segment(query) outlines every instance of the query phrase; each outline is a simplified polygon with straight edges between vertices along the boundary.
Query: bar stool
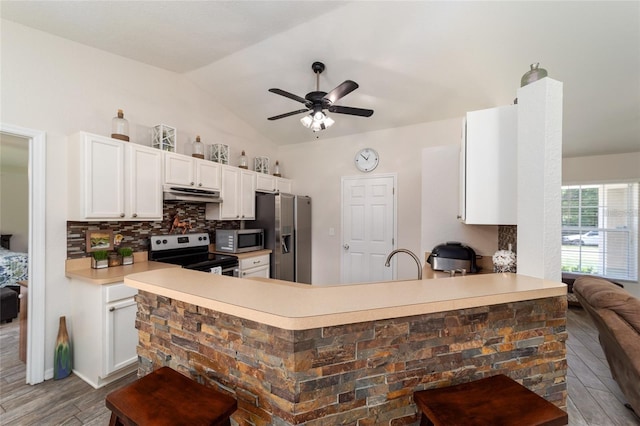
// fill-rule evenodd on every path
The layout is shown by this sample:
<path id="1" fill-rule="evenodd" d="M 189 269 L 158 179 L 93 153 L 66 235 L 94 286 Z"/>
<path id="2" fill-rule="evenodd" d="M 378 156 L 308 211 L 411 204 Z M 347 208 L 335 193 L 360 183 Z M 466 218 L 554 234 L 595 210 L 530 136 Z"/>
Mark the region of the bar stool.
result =
<path id="1" fill-rule="evenodd" d="M 200 384 L 167 367 L 162 367 L 132 383 L 107 395 L 105 405 L 112 412 L 109 426 L 124 425 L 122 426 L 145 425 L 161 426 L 190 425 L 230 426 L 230 417 L 237 408 L 237 401 L 232 397 Z"/>
<path id="2" fill-rule="evenodd" d="M 489 425 L 512 426 L 525 426 L 529 425 L 548 426 L 560 426 L 568 424 L 568 417 L 567 413 L 550 402 L 504 375 L 498 375 L 449 387 L 414 392 L 414 400 L 422 414 L 421 426 L 485 426 Z"/>

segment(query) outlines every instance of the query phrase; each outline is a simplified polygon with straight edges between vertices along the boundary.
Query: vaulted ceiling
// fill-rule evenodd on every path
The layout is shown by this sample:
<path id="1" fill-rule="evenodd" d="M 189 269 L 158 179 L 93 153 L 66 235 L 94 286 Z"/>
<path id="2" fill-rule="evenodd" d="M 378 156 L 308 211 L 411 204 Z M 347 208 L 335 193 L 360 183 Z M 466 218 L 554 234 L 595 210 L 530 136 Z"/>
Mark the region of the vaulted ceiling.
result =
<path id="1" fill-rule="evenodd" d="M 348 2 L 314 1 L 86 1 L 1 1 L 0 12 L 2 18 L 184 75 L 245 121 L 279 145 L 409 125 L 463 116 L 464 112 L 513 103 L 522 76 L 533 62 L 548 70 L 549 76 L 564 83 L 563 153 L 564 157 L 640 151 L 640 2 L 517 2 L 362 1 Z M 267 122 L 268 117 L 302 108 L 300 103 L 268 92 L 269 88 L 279 88 L 301 96 L 315 89 L 315 77 L 310 66 L 315 60 L 324 62 L 327 68 L 320 76 L 320 89 L 327 92 L 349 78 L 361 86 L 336 104 L 374 109 L 375 113 L 369 118 L 332 114 L 336 125 L 316 134 L 301 126 L 298 115 Z"/>

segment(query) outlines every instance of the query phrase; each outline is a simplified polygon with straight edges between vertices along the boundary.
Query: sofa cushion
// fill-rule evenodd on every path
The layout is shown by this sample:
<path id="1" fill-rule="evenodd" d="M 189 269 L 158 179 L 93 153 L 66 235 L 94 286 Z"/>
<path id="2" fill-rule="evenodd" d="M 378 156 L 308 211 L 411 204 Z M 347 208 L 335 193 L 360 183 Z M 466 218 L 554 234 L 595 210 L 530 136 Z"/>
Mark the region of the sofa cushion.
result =
<path id="1" fill-rule="evenodd" d="M 575 280 L 574 285 L 575 290 L 582 295 L 591 306 L 596 309 L 607 309 L 611 310 L 617 314 L 633 328 L 636 332 L 640 333 L 640 300 L 634 297 L 621 288 L 604 279 L 600 278 L 583 276 Z"/>

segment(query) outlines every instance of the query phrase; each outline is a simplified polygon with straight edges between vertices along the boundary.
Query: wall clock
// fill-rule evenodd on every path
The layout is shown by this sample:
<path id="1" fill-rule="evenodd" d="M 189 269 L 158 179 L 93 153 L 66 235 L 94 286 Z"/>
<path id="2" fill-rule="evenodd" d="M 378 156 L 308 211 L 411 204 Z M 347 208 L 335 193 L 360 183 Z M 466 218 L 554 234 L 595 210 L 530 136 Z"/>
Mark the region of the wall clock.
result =
<path id="1" fill-rule="evenodd" d="M 365 172 L 369 172 L 375 169 L 379 162 L 379 155 L 374 149 L 370 148 L 364 148 L 357 153 L 354 159 L 355 164 L 357 168 L 361 171 Z"/>

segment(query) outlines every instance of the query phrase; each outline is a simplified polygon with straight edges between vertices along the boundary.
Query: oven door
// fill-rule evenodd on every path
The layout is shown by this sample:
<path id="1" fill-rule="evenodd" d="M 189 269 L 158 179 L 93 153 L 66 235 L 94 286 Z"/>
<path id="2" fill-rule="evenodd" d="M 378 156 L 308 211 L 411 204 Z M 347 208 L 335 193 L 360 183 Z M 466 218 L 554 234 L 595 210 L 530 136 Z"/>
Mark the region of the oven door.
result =
<path id="1" fill-rule="evenodd" d="M 239 267 L 237 263 L 235 265 L 225 266 L 203 266 L 189 267 L 188 269 L 196 270 L 213 274 L 218 275 L 222 275 L 234 277 L 239 277 Z"/>
<path id="2" fill-rule="evenodd" d="M 239 268 L 237 264 L 236 266 L 232 266 L 223 268 L 221 270 L 221 275 L 224 275 L 234 277 L 238 277 L 239 275 Z"/>

